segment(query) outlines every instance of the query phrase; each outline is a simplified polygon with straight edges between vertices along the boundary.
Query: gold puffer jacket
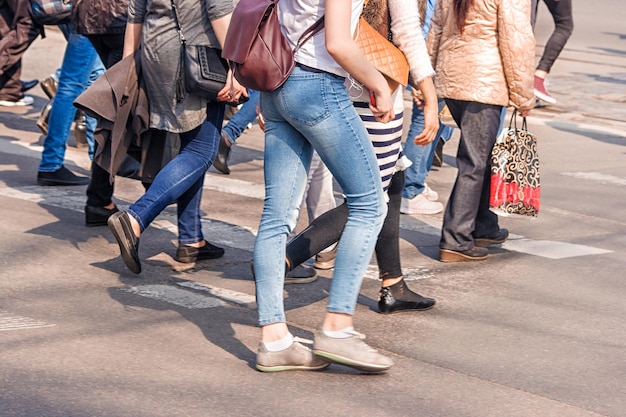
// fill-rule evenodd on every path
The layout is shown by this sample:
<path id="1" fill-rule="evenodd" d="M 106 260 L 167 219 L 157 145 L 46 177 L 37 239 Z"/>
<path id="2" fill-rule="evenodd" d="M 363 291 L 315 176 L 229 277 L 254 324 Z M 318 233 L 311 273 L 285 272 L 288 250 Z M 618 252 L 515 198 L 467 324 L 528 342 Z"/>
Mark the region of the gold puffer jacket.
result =
<path id="1" fill-rule="evenodd" d="M 464 30 L 461 35 L 456 26 L 453 0 L 439 0 L 432 21 L 427 43 L 436 73 L 435 82 L 439 97 L 497 105 L 512 106 L 522 110 L 531 109 L 535 103 L 533 87 L 535 60 L 535 41 L 530 22 L 530 0 L 475 0 L 468 12 Z"/>

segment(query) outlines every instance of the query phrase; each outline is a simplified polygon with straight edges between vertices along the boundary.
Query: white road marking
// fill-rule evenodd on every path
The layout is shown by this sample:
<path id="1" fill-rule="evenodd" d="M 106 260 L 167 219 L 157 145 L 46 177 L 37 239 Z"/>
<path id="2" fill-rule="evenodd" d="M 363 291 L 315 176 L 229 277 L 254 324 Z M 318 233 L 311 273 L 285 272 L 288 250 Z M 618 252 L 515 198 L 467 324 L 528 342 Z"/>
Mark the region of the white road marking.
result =
<path id="1" fill-rule="evenodd" d="M 610 175 L 600 173 L 596 172 L 563 172 L 562 175 L 571 177 L 581 179 L 598 182 L 604 184 L 609 184 L 621 186 L 626 186 L 626 179 Z"/>
<path id="2" fill-rule="evenodd" d="M 230 290 L 224 289 L 193 281 L 186 281 L 184 282 L 178 282 L 177 285 L 188 288 L 209 293 L 211 295 L 224 300 L 252 308 L 256 302 L 255 296 Z"/>
<path id="3" fill-rule="evenodd" d="M 501 246 L 505 249 L 551 259 L 560 259 L 573 257 L 611 253 L 612 251 L 581 245 L 552 241 L 523 239 L 509 239 Z"/>
<path id="4" fill-rule="evenodd" d="M 125 288 L 120 290 L 133 294 L 170 303 L 179 306 L 190 309 L 199 309 L 217 307 L 225 305 L 223 301 L 216 298 L 198 294 L 167 285 L 143 285 Z"/>
<path id="5" fill-rule="evenodd" d="M 30 318 L 27 317 L 17 316 L 5 311 L 0 310 L 0 331 L 22 330 L 27 329 L 32 329 L 50 327 L 54 327 L 56 324 L 49 324 L 45 322 Z"/>

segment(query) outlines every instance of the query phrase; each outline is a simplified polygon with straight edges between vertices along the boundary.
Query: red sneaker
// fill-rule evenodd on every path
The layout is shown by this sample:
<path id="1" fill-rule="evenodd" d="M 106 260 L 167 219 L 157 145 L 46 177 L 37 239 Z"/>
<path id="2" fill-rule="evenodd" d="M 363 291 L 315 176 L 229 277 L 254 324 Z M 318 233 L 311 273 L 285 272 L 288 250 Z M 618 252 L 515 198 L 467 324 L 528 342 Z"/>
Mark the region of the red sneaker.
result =
<path id="1" fill-rule="evenodd" d="M 551 96 L 547 89 L 545 85 L 545 80 L 537 76 L 534 76 L 534 93 L 537 98 L 547 103 L 552 104 L 556 104 L 557 100 Z"/>

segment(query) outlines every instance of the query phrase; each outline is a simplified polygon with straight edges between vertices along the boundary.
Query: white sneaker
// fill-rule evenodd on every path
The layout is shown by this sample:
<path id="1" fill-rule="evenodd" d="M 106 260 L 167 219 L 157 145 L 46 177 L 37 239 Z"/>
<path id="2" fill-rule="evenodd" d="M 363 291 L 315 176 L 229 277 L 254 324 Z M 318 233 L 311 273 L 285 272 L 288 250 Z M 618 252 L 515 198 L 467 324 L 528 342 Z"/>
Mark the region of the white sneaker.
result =
<path id="1" fill-rule="evenodd" d="M 28 106 L 33 104 L 34 102 L 34 97 L 25 95 L 22 99 L 14 101 L 8 100 L 0 100 L 0 106 L 10 107 L 17 106 Z"/>
<path id="2" fill-rule="evenodd" d="M 430 201 L 424 196 L 424 192 L 411 199 L 402 198 L 400 213 L 405 214 L 437 214 L 443 211 L 443 204 L 439 202 Z"/>
<path id="3" fill-rule="evenodd" d="M 427 200 L 432 201 L 437 201 L 439 198 L 439 193 L 435 191 L 430 188 L 427 183 L 424 183 L 425 188 L 423 192 L 422 193 Z"/>

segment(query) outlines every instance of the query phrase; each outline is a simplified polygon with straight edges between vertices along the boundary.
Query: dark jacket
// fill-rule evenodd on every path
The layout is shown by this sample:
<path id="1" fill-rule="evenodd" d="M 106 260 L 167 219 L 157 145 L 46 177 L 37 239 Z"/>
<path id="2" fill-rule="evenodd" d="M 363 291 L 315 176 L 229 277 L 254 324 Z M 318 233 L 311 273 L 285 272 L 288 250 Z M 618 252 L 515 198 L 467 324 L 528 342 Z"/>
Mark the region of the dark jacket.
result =
<path id="1" fill-rule="evenodd" d="M 141 168 L 139 175 L 144 182 L 151 182 L 162 167 L 177 153 L 177 149 L 171 145 L 164 135 L 152 135 L 154 131 L 149 129 L 149 106 L 146 92 L 141 79 L 141 61 L 139 52 L 125 58 L 109 69 L 75 100 L 74 105 L 97 119 L 99 124 L 93 136 L 98 144 L 94 161 L 109 173 L 111 182 L 119 169 L 127 153 L 132 153 L 138 150 L 140 154 Z"/>
<path id="2" fill-rule="evenodd" d="M 38 36 L 43 34 L 43 27 L 32 21 L 29 12 L 29 2 L 26 0 L 0 0 L 0 75 L 11 68 L 20 60 L 27 49 L 30 45 Z"/>
<path id="3" fill-rule="evenodd" d="M 128 0 L 76 0 L 74 3 L 73 22 L 78 33 L 84 35 L 104 35 L 123 34 L 125 30 L 127 20 Z"/>

